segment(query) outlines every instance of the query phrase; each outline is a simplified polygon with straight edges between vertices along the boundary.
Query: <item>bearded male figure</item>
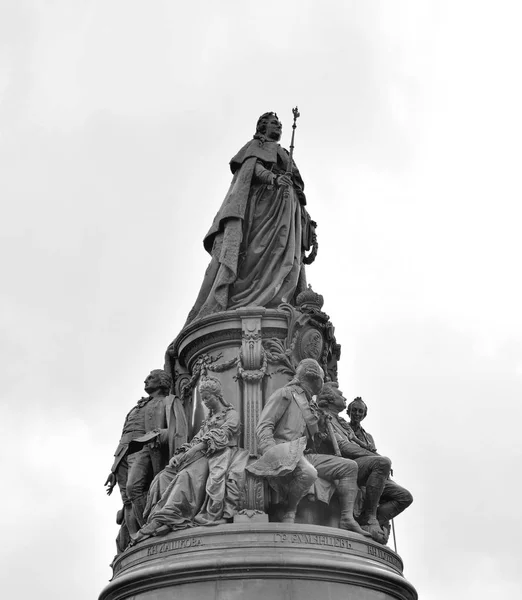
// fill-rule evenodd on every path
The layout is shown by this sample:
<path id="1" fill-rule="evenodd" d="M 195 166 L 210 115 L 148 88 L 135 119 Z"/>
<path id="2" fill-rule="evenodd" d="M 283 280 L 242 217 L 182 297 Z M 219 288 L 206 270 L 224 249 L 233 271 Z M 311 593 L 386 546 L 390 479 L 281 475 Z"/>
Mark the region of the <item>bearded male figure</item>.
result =
<path id="1" fill-rule="evenodd" d="M 352 531 L 370 537 L 369 533 L 363 530 L 354 519 L 353 514 L 354 505 L 358 490 L 357 485 L 357 464 L 352 460 L 318 453 L 316 446 L 321 427 L 320 418 L 313 396 L 319 393 L 323 385 L 324 372 L 315 359 L 308 358 L 301 361 L 297 367 L 295 378 L 284 387 L 276 391 L 269 399 L 260 416 L 257 427 L 258 446 L 263 455 L 257 462 L 247 467 L 250 472 L 258 476 L 267 477 L 272 485 L 277 489 L 286 491 L 287 505 L 282 521 L 286 523 L 294 523 L 298 504 L 318 477 L 334 485 L 338 493 L 341 510 L 340 528 Z"/>
<path id="2" fill-rule="evenodd" d="M 255 136 L 231 160 L 230 167 L 234 176 L 228 192 L 204 240 L 204 246 L 212 257 L 196 302 L 189 314 L 186 324 L 210 314 L 235 308 L 252 305 L 275 308 L 282 302 L 292 303 L 296 295 L 306 288 L 304 269 L 304 254 L 312 245 L 315 224 L 305 210 L 306 199 L 303 191 L 304 185 L 295 163 L 289 164 L 289 153 L 279 145 L 282 126 L 276 114 L 269 111 L 258 119 Z"/>

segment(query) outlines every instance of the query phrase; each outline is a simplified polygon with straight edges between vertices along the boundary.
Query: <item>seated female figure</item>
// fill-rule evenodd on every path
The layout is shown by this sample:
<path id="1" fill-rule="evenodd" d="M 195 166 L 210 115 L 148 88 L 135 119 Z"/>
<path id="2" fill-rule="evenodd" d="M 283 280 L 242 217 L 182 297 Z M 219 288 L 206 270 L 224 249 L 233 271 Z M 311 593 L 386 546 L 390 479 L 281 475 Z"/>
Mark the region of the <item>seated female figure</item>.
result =
<path id="1" fill-rule="evenodd" d="M 144 517 L 148 520 L 133 538 L 133 544 L 154 535 L 164 535 L 170 531 L 201 525 L 215 525 L 228 522 L 239 509 L 240 491 L 244 483 L 245 469 L 248 458 L 248 451 L 238 447 L 240 420 L 237 411 L 223 399 L 221 384 L 216 378 L 208 377 L 201 380 L 199 387 L 201 398 L 210 412 L 198 433 L 189 443 L 181 447 L 164 470 L 158 474 L 151 485 Z"/>

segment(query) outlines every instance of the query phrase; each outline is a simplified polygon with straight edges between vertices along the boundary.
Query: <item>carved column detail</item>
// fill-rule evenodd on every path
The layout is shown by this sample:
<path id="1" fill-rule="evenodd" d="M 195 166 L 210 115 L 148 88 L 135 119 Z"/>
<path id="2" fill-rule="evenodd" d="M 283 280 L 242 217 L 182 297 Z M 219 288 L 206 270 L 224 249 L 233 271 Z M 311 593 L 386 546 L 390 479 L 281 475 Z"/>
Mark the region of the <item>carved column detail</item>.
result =
<path id="1" fill-rule="evenodd" d="M 266 309 L 259 307 L 246 307 L 237 309 L 240 316 L 242 325 L 242 344 L 240 361 L 238 367 L 238 375 L 243 383 L 243 411 L 244 445 L 249 451 L 251 456 L 258 456 L 257 446 L 256 428 L 263 405 L 263 382 L 267 369 L 267 360 L 262 344 L 262 318 Z M 264 511 L 264 485 L 262 481 L 247 475 L 245 504 L 247 509 Z"/>
<path id="2" fill-rule="evenodd" d="M 262 319 L 265 309 L 256 307 L 238 309 L 241 318 L 242 328 L 242 342 L 239 375 L 243 382 L 244 444 L 252 456 L 257 456 L 257 442 L 255 430 L 262 408 L 262 381 L 267 369 L 263 369 L 264 355 L 262 344 Z"/>

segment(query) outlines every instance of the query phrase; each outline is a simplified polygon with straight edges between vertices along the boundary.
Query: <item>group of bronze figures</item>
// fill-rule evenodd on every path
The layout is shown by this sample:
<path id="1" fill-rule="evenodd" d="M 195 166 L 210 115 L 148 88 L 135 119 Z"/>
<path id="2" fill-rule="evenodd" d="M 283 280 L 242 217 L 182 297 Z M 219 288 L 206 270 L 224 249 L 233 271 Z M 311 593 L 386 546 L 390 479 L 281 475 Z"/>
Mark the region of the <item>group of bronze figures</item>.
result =
<path id="1" fill-rule="evenodd" d="M 219 380 L 213 377 L 202 377 L 197 389 L 208 413 L 198 433 L 188 442 L 173 450 L 179 426 L 176 421 L 178 399 L 169 394 L 172 380 L 163 370 L 152 371 L 145 381 L 145 389 L 149 396 L 140 400 L 127 415 L 111 472 L 106 482 L 109 495 L 118 482 L 124 507 L 119 513 L 120 531 L 117 541 L 118 552 L 147 538 L 190 527 L 230 523 L 242 507 L 242 493 L 247 473 L 266 480 L 285 506 L 280 522 L 294 523 L 300 500 L 310 495 L 328 504 L 336 492 L 340 509 L 339 527 L 386 544 L 390 531 L 390 521 L 411 504 L 413 498 L 408 491 L 390 479 L 391 460 L 377 453 L 373 437 L 362 428 L 361 421 L 366 417 L 367 407 L 361 398 L 357 398 L 346 407 L 346 401 L 336 383 L 324 382 L 324 371 L 314 359 L 305 359 L 298 364 L 294 379 L 270 397 L 260 416 L 257 427 L 259 458 L 250 456 L 247 450 L 240 447 L 241 429 L 240 416 L 231 403 L 224 398 Z M 346 409 L 350 422 L 339 415 Z"/>
<path id="2" fill-rule="evenodd" d="M 152 371 L 145 381 L 146 396 L 127 415 L 110 476 L 106 482 L 109 495 L 118 483 L 124 507 L 117 515 L 121 527 L 117 541 L 118 553 L 147 538 L 190 527 L 230 523 L 245 506 L 245 482 L 252 478 L 263 483 L 268 506 L 277 504 L 282 510 L 269 513 L 272 521 L 287 523 L 299 522 L 303 500 L 312 498 L 328 506 L 336 502 L 339 527 L 386 544 L 390 533 L 390 521 L 412 502 L 411 494 L 390 479 L 391 460 L 377 453 L 373 438 L 360 426 L 368 411 L 361 397 L 348 404 L 349 422 L 339 415 L 346 410 L 346 401 L 330 373 L 327 351 L 321 364 L 309 357 L 292 366 L 288 358 L 294 344 L 293 340 L 281 354 L 294 378 L 270 396 L 257 420 L 257 454 L 243 448 L 238 398 L 224 398 L 219 379 L 200 373 L 197 394 L 205 409 L 205 417 L 198 432 L 190 440 L 185 401 L 170 393 L 174 388 L 171 376 L 163 370 Z M 282 127 L 276 113 L 264 113 L 258 120 L 254 137 L 231 159 L 232 184 L 203 243 L 211 256 L 201 289 L 187 320 L 187 327 L 212 315 L 250 306 L 279 310 L 281 306 L 299 307 L 298 297 L 306 290 L 305 266 L 314 260 L 317 250 L 315 223 L 307 213 L 303 181 L 292 158 L 293 138 L 290 154 L 279 145 Z M 315 346 L 324 339 L 333 345 L 333 326 L 326 333 L 312 328 L 305 356 L 322 356 Z M 294 131 L 298 111 L 294 109 Z"/>

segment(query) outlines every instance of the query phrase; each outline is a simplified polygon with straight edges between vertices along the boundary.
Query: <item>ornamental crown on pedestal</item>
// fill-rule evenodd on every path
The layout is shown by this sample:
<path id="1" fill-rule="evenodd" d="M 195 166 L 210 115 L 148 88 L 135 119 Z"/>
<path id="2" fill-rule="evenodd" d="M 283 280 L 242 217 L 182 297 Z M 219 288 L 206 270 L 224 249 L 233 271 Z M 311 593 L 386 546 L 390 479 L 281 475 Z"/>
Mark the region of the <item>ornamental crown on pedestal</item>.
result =
<path id="1" fill-rule="evenodd" d="M 324 297 L 320 294 L 313 291 L 311 285 L 308 285 L 308 289 L 298 294 L 296 301 L 297 307 L 301 309 L 314 309 L 321 312 L 324 302 Z"/>

